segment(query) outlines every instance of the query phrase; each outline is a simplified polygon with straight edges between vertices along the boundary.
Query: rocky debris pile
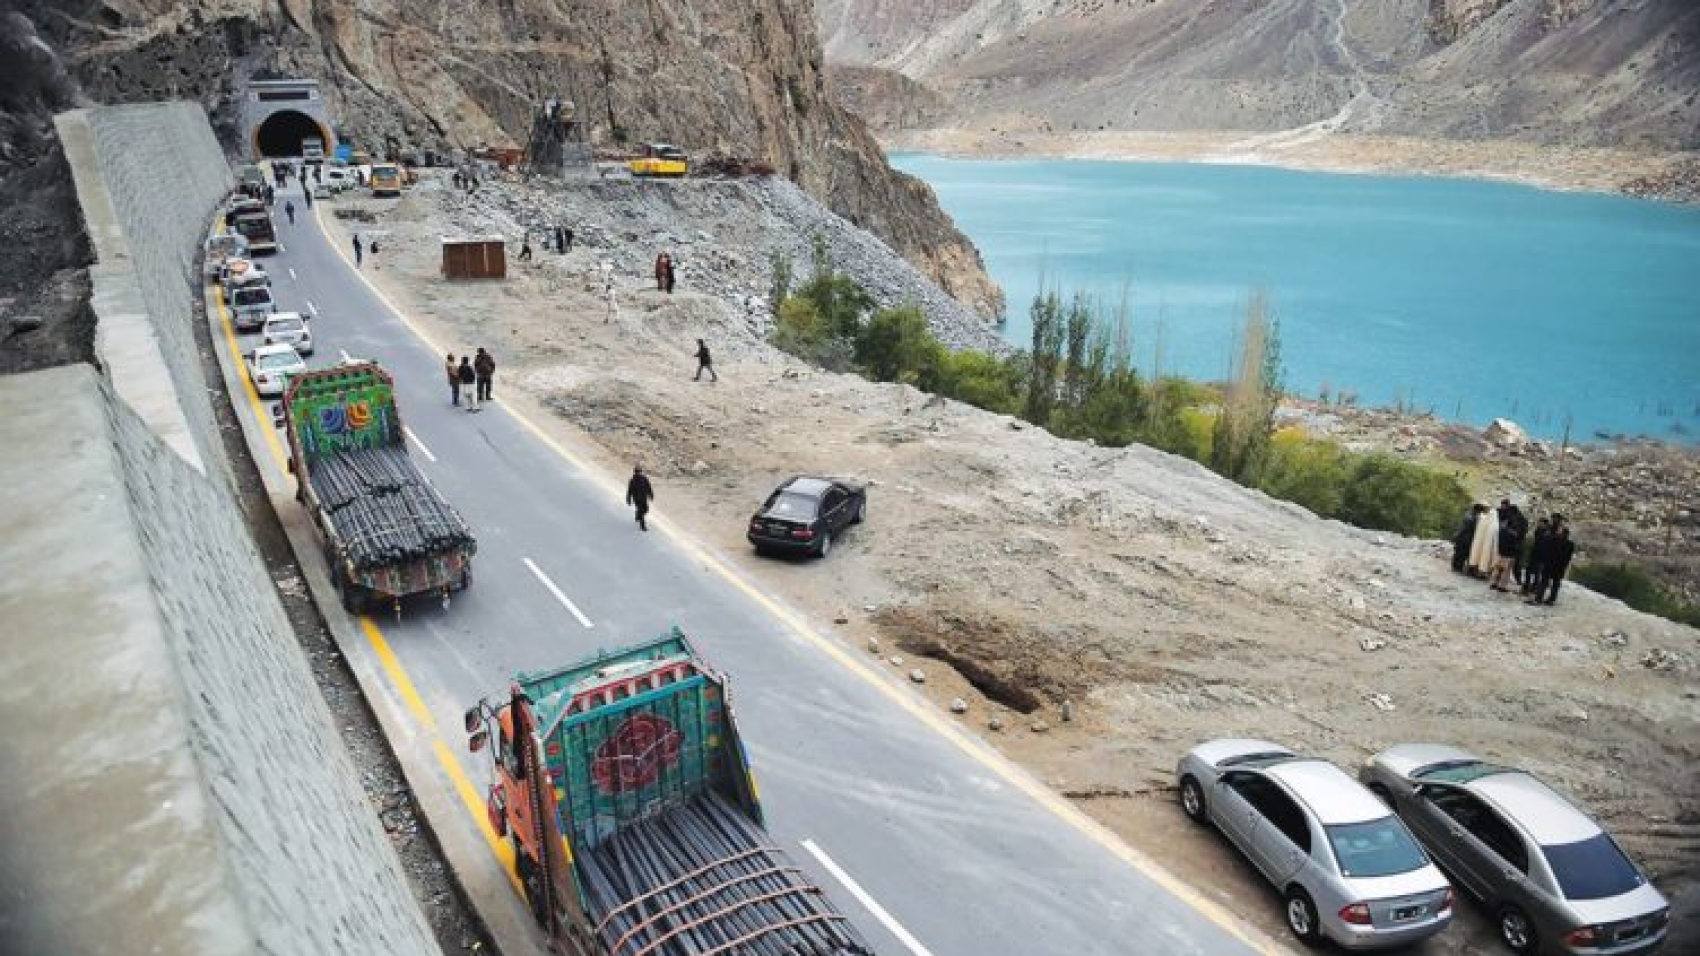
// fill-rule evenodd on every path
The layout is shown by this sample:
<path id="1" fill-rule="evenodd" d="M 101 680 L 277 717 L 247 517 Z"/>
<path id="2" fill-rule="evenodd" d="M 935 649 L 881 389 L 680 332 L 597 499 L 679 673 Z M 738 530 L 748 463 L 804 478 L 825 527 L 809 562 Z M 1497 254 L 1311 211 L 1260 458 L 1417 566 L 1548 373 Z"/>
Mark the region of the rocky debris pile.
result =
<path id="1" fill-rule="evenodd" d="M 574 230 L 573 251 L 560 268 L 586 270 L 586 257 L 620 275 L 648 274 L 658 253 L 668 251 L 674 260 L 679 292 L 716 296 L 761 334 L 773 325 L 770 301 L 776 267 L 790 267 L 793 289 L 811 277 L 817 236 L 835 270 L 853 277 L 882 308 L 910 304 L 920 306 L 937 338 L 948 347 L 1007 354 L 1011 349 L 982 317 L 951 297 L 878 238 L 844 220 L 786 180 L 774 176 L 736 180 L 639 181 L 633 179 L 488 181 L 471 194 L 445 189 L 422 189 L 421 196 L 436 193 L 452 226 L 466 235 L 504 235 L 514 244 L 529 235 L 536 261 L 549 262 L 543 246 L 558 224 Z"/>
<path id="2" fill-rule="evenodd" d="M 1630 196 L 1663 201 L 1700 204 L 1700 158 L 1677 162 L 1660 172 L 1639 177 L 1622 184 L 1621 191 Z"/>

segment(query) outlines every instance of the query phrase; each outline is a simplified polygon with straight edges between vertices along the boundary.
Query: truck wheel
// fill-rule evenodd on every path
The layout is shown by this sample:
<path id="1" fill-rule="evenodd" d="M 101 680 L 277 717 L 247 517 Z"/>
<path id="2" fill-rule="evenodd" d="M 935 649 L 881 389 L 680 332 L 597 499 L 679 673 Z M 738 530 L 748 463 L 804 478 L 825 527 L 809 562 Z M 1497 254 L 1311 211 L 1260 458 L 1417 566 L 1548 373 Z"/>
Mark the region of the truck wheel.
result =
<path id="1" fill-rule="evenodd" d="M 357 615 L 363 614 L 366 610 L 368 605 L 368 594 L 365 588 L 355 582 L 348 580 L 338 573 L 343 606 L 349 613 Z"/>
<path id="2" fill-rule="evenodd" d="M 525 897 L 539 925 L 547 927 L 547 901 L 543 899 L 541 883 L 538 877 L 536 865 L 528 854 L 518 848 L 518 841 L 515 839 L 516 853 L 516 870 L 521 882 Z"/>

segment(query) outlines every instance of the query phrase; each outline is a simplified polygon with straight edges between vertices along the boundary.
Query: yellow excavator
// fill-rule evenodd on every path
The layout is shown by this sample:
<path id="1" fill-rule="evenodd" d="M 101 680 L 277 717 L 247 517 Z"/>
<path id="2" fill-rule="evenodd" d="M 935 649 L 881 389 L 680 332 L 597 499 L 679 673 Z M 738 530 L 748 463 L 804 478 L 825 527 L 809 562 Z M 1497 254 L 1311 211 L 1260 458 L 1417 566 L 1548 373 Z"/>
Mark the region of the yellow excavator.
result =
<path id="1" fill-rule="evenodd" d="M 670 144 L 660 143 L 643 144 L 641 156 L 628 162 L 628 169 L 633 177 L 682 177 L 688 174 L 689 168 L 688 158 L 681 148 Z"/>

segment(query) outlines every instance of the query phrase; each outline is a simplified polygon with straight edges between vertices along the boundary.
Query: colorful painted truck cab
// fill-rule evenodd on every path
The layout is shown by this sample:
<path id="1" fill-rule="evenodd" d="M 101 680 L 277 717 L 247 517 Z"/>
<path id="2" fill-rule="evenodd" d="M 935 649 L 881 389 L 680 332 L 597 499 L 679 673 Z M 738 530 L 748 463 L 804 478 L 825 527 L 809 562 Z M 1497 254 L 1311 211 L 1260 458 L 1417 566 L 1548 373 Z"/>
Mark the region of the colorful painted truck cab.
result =
<path id="1" fill-rule="evenodd" d="M 526 900 L 556 949 L 592 956 L 691 956 L 771 953 L 798 956 L 864 956 L 873 952 L 848 920 L 790 861 L 763 830 L 758 791 L 733 717 L 726 677 L 706 665 L 676 627 L 669 633 L 630 648 L 599 653 L 565 668 L 517 676 L 504 703 L 481 701 L 465 714 L 471 750 L 491 753 L 493 767 L 487 809 L 492 829 L 511 843 Z"/>
<path id="2" fill-rule="evenodd" d="M 297 477 L 297 498 L 309 509 L 325 540 L 325 555 L 346 609 L 358 614 L 377 604 L 388 603 L 399 614 L 403 597 L 435 594 L 447 605 L 451 592 L 470 585 L 475 539 L 461 516 L 448 504 L 410 458 L 390 376 L 371 362 L 347 362 L 330 368 L 309 371 L 293 376 L 283 397 L 282 411 L 290 452 L 289 468 Z"/>

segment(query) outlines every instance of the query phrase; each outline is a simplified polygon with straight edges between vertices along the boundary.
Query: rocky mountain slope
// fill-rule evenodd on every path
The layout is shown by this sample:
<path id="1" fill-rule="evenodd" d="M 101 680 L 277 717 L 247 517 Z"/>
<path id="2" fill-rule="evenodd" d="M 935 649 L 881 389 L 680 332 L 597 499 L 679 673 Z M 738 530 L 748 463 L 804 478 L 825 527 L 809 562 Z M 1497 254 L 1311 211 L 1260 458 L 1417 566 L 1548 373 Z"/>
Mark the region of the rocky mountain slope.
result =
<path id="1" fill-rule="evenodd" d="M 816 0 L 830 61 L 859 69 L 840 77 L 848 98 L 881 102 L 866 113 L 877 123 L 1036 131 L 1105 130 L 1294 130 L 1463 139 L 1504 138 L 1575 145 L 1630 145 L 1670 151 L 1700 147 L 1700 4 L 1679 0 L 1222 0 Z M 886 80 L 871 79 L 870 70 L 897 72 L 927 88 L 932 99 Z M 890 110 L 880 88 L 901 93 L 900 109 Z"/>
<path id="2" fill-rule="evenodd" d="M 766 160 L 844 217 L 883 238 L 959 299 L 988 313 L 1001 301 L 970 242 L 956 230 L 925 185 L 891 170 L 863 124 L 827 96 L 820 44 L 807 0 L 728 0 L 691 4 L 636 4 L 602 0 L 523 0 L 471 5 L 455 0 L 13 0 L 91 98 L 102 103 L 180 97 L 203 101 L 231 143 L 240 138 L 233 126 L 242 81 L 260 70 L 318 77 L 344 132 L 366 145 L 459 146 L 525 142 L 534 113 L 549 96 L 576 102 L 595 141 L 666 139 L 702 155 L 715 152 Z"/>

